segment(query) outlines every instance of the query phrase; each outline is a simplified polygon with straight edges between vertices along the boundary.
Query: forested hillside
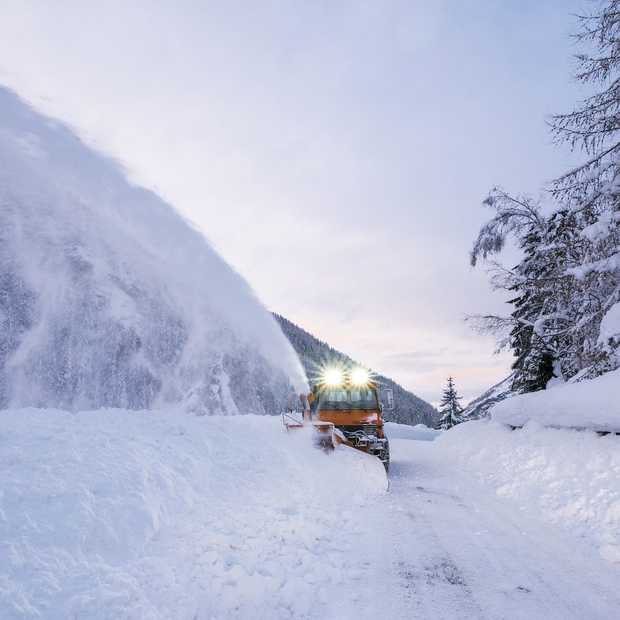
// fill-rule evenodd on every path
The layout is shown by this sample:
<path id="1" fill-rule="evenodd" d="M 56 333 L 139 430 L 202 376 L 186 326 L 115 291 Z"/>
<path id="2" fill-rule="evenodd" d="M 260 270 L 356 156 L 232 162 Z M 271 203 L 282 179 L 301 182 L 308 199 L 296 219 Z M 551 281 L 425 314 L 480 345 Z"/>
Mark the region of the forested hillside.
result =
<path id="1" fill-rule="evenodd" d="M 320 340 L 280 315 L 273 313 L 298 355 L 307 374 L 310 378 L 322 364 L 333 362 L 348 364 L 357 364 L 349 356 L 336 350 L 328 344 Z M 413 425 L 421 423 L 433 427 L 438 421 L 438 414 L 434 407 L 407 390 L 390 379 L 378 374 L 377 378 L 383 388 L 391 388 L 394 393 L 394 411 L 384 413 L 387 420 L 400 423 Z"/>

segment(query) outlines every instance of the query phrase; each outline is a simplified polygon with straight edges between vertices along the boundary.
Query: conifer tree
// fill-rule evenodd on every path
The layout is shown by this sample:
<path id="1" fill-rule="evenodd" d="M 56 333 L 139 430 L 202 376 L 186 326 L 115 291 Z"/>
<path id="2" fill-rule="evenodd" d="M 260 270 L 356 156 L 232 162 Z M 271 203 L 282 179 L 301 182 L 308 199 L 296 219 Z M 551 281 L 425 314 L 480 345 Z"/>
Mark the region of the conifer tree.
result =
<path id="1" fill-rule="evenodd" d="M 541 278 L 550 275 L 551 269 L 541 252 L 542 233 L 539 227 L 531 227 L 525 233 L 521 243 L 525 258 L 514 269 L 516 280 L 510 288 L 519 295 L 509 301 L 515 306 L 511 316 L 514 322 L 510 335 L 510 344 L 515 356 L 512 390 L 518 393 L 542 390 L 553 375 L 553 352 L 542 337 L 536 333 L 534 326 L 542 311 L 545 303 L 544 289 L 539 286 Z"/>
<path id="2" fill-rule="evenodd" d="M 620 0 L 607 0 L 597 12 L 578 17 L 581 28 L 575 38 L 586 45 L 588 51 L 577 56 L 579 66 L 575 78 L 591 87 L 593 94 L 578 104 L 573 112 L 554 116 L 551 125 L 554 137 L 585 153 L 585 162 L 563 175 L 552 184 L 549 192 L 556 202 L 554 213 L 544 218 L 538 205 L 527 198 L 511 196 L 495 188 L 484 202 L 496 212 L 481 229 L 471 254 L 471 264 L 501 252 L 508 236 L 512 236 L 523 251 L 523 260 L 511 270 L 491 262 L 492 286 L 513 292 L 513 312 L 507 317 L 488 315 L 475 318 L 481 330 L 495 332 L 499 337 L 499 348 L 510 347 L 515 353 L 513 391 L 525 392 L 543 389 L 552 376 L 576 380 L 592 377 L 620 366 L 620 334 L 601 333 L 601 324 L 607 315 L 613 316 L 620 303 Z"/>
<path id="3" fill-rule="evenodd" d="M 449 377 L 447 381 L 447 387 L 445 388 L 439 410 L 441 416 L 439 426 L 443 430 L 447 430 L 464 421 L 462 415 L 463 409 L 460 404 L 461 397 L 457 393 L 454 383 L 453 378 Z"/>
<path id="4" fill-rule="evenodd" d="M 579 234 L 573 237 L 569 250 L 575 260 L 568 264 L 566 273 L 573 278 L 576 295 L 571 305 L 578 310 L 578 320 L 574 334 L 578 365 L 586 369 L 585 376 L 593 376 L 614 368 L 619 364 L 618 342 L 599 342 L 599 329 L 602 318 L 620 299 L 620 0 L 607 0 L 598 10 L 590 14 L 578 16 L 580 29 L 574 37 L 588 50 L 577 55 L 578 67 L 574 78 L 591 87 L 594 92 L 569 113 L 554 116 L 551 125 L 555 138 L 584 153 L 586 161 L 554 181 L 552 195 L 564 205 L 566 215 Z"/>

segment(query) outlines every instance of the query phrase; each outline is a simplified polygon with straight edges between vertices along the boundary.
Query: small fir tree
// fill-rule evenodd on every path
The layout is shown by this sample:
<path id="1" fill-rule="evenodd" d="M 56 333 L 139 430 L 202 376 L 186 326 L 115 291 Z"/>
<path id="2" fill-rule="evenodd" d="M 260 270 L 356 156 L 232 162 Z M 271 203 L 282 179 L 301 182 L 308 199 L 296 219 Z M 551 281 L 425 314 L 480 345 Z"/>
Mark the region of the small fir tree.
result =
<path id="1" fill-rule="evenodd" d="M 439 410 L 441 416 L 439 426 L 442 430 L 447 430 L 464 421 L 462 415 L 463 409 L 460 404 L 461 397 L 458 394 L 454 385 L 453 377 L 449 377 L 446 389 L 445 388 Z"/>

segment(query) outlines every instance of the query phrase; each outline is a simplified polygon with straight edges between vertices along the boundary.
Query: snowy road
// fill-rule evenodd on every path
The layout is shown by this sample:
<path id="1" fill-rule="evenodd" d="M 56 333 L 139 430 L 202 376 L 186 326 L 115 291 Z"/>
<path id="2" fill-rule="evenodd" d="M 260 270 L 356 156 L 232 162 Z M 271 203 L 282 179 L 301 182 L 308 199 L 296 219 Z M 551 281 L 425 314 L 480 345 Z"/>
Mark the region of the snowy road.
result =
<path id="1" fill-rule="evenodd" d="M 395 439 L 392 443 L 393 461 L 390 490 L 385 502 L 372 517 L 378 533 L 373 550 L 375 565 L 383 575 L 383 618 L 481 618 L 610 619 L 620 617 L 620 567 L 607 562 L 590 546 L 536 520 L 529 519 L 515 506 L 442 462 L 434 443 Z"/>
<path id="2" fill-rule="evenodd" d="M 612 488 L 618 472 L 616 439 L 564 434 L 552 436 L 536 431 L 517 436 L 499 428 L 464 424 L 435 442 L 401 438 L 405 435 L 432 438 L 434 432 L 395 426 L 389 430 L 393 457 L 389 490 L 379 461 L 345 447 L 327 454 L 313 448 L 310 435 L 284 433 L 278 418 L 259 416 L 197 418 L 162 412 L 19 410 L 0 414 L 0 617 L 4 620 L 67 620 L 282 620 L 529 619 L 611 619 L 620 618 L 620 564 L 603 559 L 599 548 L 613 549 L 618 504 Z M 549 515 L 535 512 L 559 494 L 533 495 L 529 490 L 566 482 L 569 519 L 588 515 L 591 530 L 550 526 Z M 511 498 L 497 495 L 498 486 L 485 486 L 473 478 L 485 468 L 500 472 L 505 495 L 506 478 L 519 493 Z M 465 442 L 478 457 L 464 456 L 457 448 Z M 610 504 L 595 521 L 594 507 Z M 582 484 L 595 479 L 597 492 Z M 514 472 L 514 457 L 521 463 L 522 471 Z M 600 539 L 585 534 L 606 530 Z M 597 505 L 597 494 L 608 498 Z M 511 456 L 502 464 L 499 454 Z M 585 479 L 574 481 L 583 469 Z"/>

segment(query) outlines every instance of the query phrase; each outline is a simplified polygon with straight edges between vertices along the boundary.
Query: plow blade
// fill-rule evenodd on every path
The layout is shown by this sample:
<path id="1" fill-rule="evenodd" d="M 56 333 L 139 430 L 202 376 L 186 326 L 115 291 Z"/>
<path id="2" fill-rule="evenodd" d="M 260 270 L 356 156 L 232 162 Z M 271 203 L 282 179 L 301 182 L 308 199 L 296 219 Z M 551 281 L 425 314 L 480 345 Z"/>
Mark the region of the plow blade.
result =
<path id="1" fill-rule="evenodd" d="M 303 414 L 292 412 L 286 412 L 282 414 L 283 424 L 287 432 L 293 432 L 300 429 L 312 429 L 312 441 L 315 446 L 324 450 L 333 450 L 337 444 L 341 441 L 337 435 L 338 433 L 332 422 L 315 421 L 304 419 Z"/>

